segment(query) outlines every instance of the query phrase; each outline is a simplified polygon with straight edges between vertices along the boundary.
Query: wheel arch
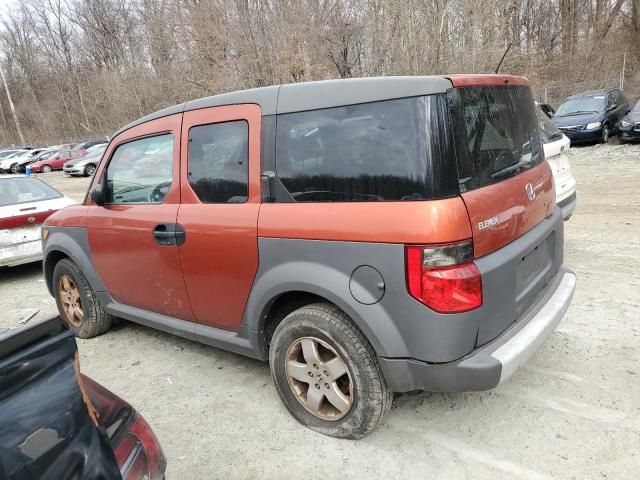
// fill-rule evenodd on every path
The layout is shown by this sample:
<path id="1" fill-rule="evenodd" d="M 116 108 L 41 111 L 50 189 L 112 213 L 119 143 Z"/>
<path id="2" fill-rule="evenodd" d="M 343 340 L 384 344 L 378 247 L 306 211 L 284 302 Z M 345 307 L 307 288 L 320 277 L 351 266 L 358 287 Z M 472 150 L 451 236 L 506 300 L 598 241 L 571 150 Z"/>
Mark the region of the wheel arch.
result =
<path id="1" fill-rule="evenodd" d="M 49 228 L 50 233 L 44 248 L 43 263 L 43 267 L 46 285 L 51 295 L 54 295 L 53 288 L 53 273 L 55 269 L 55 265 L 61 260 L 66 258 L 74 262 L 80 269 L 87 279 L 92 289 L 96 292 L 105 291 L 105 288 L 92 262 L 85 228 Z"/>
<path id="2" fill-rule="evenodd" d="M 278 324 L 291 312 L 301 307 L 315 303 L 329 303 L 346 314 L 350 318 L 370 344 L 378 356 L 385 356 L 388 348 L 393 348 L 399 344 L 405 344 L 394 323 L 389 320 L 387 314 L 380 305 L 362 305 L 352 298 L 347 287 L 349 277 L 337 271 L 334 280 L 320 282 L 306 281 L 296 281 L 296 274 L 301 275 L 301 271 L 309 272 L 309 269 L 301 269 L 295 268 L 290 271 L 288 276 L 282 276 L 282 272 L 274 273 L 270 280 L 263 278 L 256 282 L 245 312 L 245 320 L 247 327 L 257 335 L 257 349 L 260 357 L 266 359 L 268 355 L 270 339 Z M 263 291 L 265 284 L 273 282 L 273 288 Z M 260 300 L 256 300 L 256 292 L 262 290 Z M 283 278 L 287 278 L 287 283 L 277 283 Z M 344 289 L 336 288 L 336 285 L 345 285 Z"/>

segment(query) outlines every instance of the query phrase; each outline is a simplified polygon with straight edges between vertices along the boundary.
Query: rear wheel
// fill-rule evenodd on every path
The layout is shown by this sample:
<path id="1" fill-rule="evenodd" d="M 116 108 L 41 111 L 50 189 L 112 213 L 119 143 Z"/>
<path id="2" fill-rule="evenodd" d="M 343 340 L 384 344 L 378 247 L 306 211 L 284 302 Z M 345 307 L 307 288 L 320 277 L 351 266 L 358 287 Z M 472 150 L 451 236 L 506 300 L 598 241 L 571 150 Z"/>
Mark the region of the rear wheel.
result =
<path id="1" fill-rule="evenodd" d="M 52 171 L 52 167 L 49 165 L 45 165 L 41 167 L 41 171 L 44 173 L 50 173 Z"/>
<path id="2" fill-rule="evenodd" d="M 95 172 L 96 168 L 95 165 L 91 164 L 89 164 L 85 166 L 84 171 L 84 176 L 92 176 Z"/>
<path id="3" fill-rule="evenodd" d="M 289 411 L 300 423 L 323 434 L 339 438 L 358 439 L 370 433 L 380 422 L 391 406 L 393 394 L 388 388 L 382 374 L 372 347 L 347 315 L 332 305 L 321 303 L 303 307 L 288 315 L 276 328 L 270 345 L 270 367 L 277 391 Z"/>
<path id="4" fill-rule="evenodd" d="M 602 133 L 601 140 L 603 144 L 609 143 L 608 142 L 610 137 L 610 133 L 609 129 L 607 125 L 606 124 L 603 128 Z"/>
<path id="5" fill-rule="evenodd" d="M 96 297 L 85 276 L 75 263 L 67 259 L 63 259 L 56 264 L 53 274 L 53 285 L 56 301 L 61 317 L 78 338 L 92 338 L 109 330 L 112 322 L 112 316 L 106 312 Z"/>

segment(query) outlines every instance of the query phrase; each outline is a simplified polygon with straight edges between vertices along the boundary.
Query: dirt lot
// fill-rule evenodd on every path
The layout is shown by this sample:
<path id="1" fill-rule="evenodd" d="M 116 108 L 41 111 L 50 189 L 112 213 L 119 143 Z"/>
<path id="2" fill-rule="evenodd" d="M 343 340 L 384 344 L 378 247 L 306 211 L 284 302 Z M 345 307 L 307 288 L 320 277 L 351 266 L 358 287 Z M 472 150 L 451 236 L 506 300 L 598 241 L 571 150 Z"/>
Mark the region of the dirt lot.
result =
<path id="1" fill-rule="evenodd" d="M 371 479 L 420 478 L 458 479 L 510 478 L 636 479 L 640 470 L 640 254 L 640 145 L 610 145 L 573 149 L 570 157 L 578 185 L 578 210 L 566 226 L 565 264 L 578 272 L 578 286 L 572 307 L 562 323 L 531 361 L 505 385 L 491 392 L 462 394 L 418 394 L 398 396 L 390 415 L 375 433 L 360 441 L 336 441 L 301 427 L 285 410 L 274 392 L 267 365 L 132 324 L 123 324 L 98 339 L 79 341 L 82 370 L 128 400 L 144 414 L 158 436 L 168 457 L 168 479 L 361 478 Z M 13 327 L 33 308 L 40 309 L 36 319 L 56 312 L 42 279 L 39 264 L 0 271 L 0 328 Z M 40 176 L 73 197 L 82 199 L 87 179 L 65 179 L 61 173 Z"/>

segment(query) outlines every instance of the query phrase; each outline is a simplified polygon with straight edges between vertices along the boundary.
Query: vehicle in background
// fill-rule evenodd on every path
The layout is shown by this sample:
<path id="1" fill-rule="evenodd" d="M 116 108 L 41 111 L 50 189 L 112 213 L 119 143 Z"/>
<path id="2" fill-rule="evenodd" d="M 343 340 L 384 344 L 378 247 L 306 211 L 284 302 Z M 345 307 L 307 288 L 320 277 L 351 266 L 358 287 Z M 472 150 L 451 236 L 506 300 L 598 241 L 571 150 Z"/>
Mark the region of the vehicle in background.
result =
<path id="1" fill-rule="evenodd" d="M 640 141 L 640 100 L 638 100 L 630 112 L 623 119 L 620 124 L 620 142 Z"/>
<path id="2" fill-rule="evenodd" d="M 159 443 L 152 430 L 142 416 L 129 404 L 107 389 L 80 373 L 77 347 L 72 332 L 56 317 L 15 330 L 10 330 L 0 333 L 0 450 L 0 478 L 8 480 L 37 479 L 85 479 L 160 480 L 165 477 L 166 459 Z"/>
<path id="3" fill-rule="evenodd" d="M 555 110 L 548 104 L 538 104 L 540 108 L 543 112 L 549 118 L 553 117 L 555 113 Z"/>
<path id="4" fill-rule="evenodd" d="M 15 156 L 23 153 L 27 150 L 16 149 L 10 148 L 12 149 L 5 149 L 1 151 L 0 152 L 0 160 L 2 160 L 10 157 L 11 156 Z"/>
<path id="5" fill-rule="evenodd" d="M 4 159 L 0 160 L 0 173 L 13 173 L 15 174 L 24 172 L 26 165 L 36 160 L 41 153 L 48 151 L 47 149 L 35 149 L 24 151 L 17 155 L 10 156 Z"/>
<path id="6" fill-rule="evenodd" d="M 70 160 L 64 164 L 63 169 L 64 173 L 73 176 L 90 176 L 94 174 L 97 166 L 99 163 L 106 148 L 106 144 L 99 144 L 88 148 L 86 156 Z"/>
<path id="7" fill-rule="evenodd" d="M 98 145 L 104 145 L 106 148 L 107 141 L 105 140 L 91 140 L 93 141 L 82 142 L 76 145 L 75 148 L 78 149 L 82 149 L 87 150 L 92 147 Z"/>
<path id="8" fill-rule="evenodd" d="M 56 170 L 62 170 L 65 163 L 70 160 L 82 157 L 87 153 L 83 150 L 71 150 L 64 149 L 60 150 L 56 150 L 55 152 L 43 159 L 42 158 L 29 164 L 32 173 L 47 173 Z"/>
<path id="9" fill-rule="evenodd" d="M 628 100 L 620 89 L 607 89 L 596 91 L 589 91 L 568 97 L 558 108 L 552 119 L 553 123 L 571 140 L 572 144 L 608 142 L 611 135 L 615 135 L 619 130 L 621 120 L 629 111 L 630 106 Z"/>
<path id="10" fill-rule="evenodd" d="M 65 207 L 77 203 L 39 179 L 17 175 L 0 176 L 0 266 L 12 266 L 42 260 L 41 225 L 48 216 Z"/>
<path id="11" fill-rule="evenodd" d="M 555 200 L 552 172 L 545 158 L 529 80 L 507 75 L 442 76 L 357 78 L 281 85 L 227 93 L 174 106 L 129 124 L 114 135 L 96 172 L 83 205 L 68 208 L 48 218 L 43 228 L 45 281 L 65 321 L 79 337 L 88 338 L 107 332 L 116 316 L 269 362 L 276 391 L 297 421 L 326 435 L 357 439 L 372 431 L 392 406 L 393 392 L 487 390 L 502 384 L 533 355 L 560 322 L 570 304 L 575 287 L 575 274 L 563 267 L 564 224 Z M 77 284 L 80 303 L 69 309 L 68 286 Z M 146 155 L 153 157 L 153 174 L 134 165 Z"/>
<path id="12" fill-rule="evenodd" d="M 566 153 L 570 147 L 570 141 L 555 125 L 538 105 L 536 112 L 539 121 L 541 136 L 543 143 L 545 157 L 551 168 L 555 185 L 556 201 L 557 206 L 561 208 L 563 219 L 568 220 L 575 209 L 576 205 L 576 181 L 572 174 L 570 162 Z"/>

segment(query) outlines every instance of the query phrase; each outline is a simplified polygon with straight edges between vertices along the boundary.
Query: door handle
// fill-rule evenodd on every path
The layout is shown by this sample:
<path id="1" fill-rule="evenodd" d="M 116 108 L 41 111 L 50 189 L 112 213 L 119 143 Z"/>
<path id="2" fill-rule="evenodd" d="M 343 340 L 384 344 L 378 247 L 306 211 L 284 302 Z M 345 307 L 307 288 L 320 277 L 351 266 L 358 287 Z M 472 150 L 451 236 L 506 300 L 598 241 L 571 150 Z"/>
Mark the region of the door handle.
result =
<path id="1" fill-rule="evenodd" d="M 180 246 L 186 241 L 186 233 L 181 224 L 157 224 L 153 230 L 153 235 L 155 242 L 162 246 Z"/>

